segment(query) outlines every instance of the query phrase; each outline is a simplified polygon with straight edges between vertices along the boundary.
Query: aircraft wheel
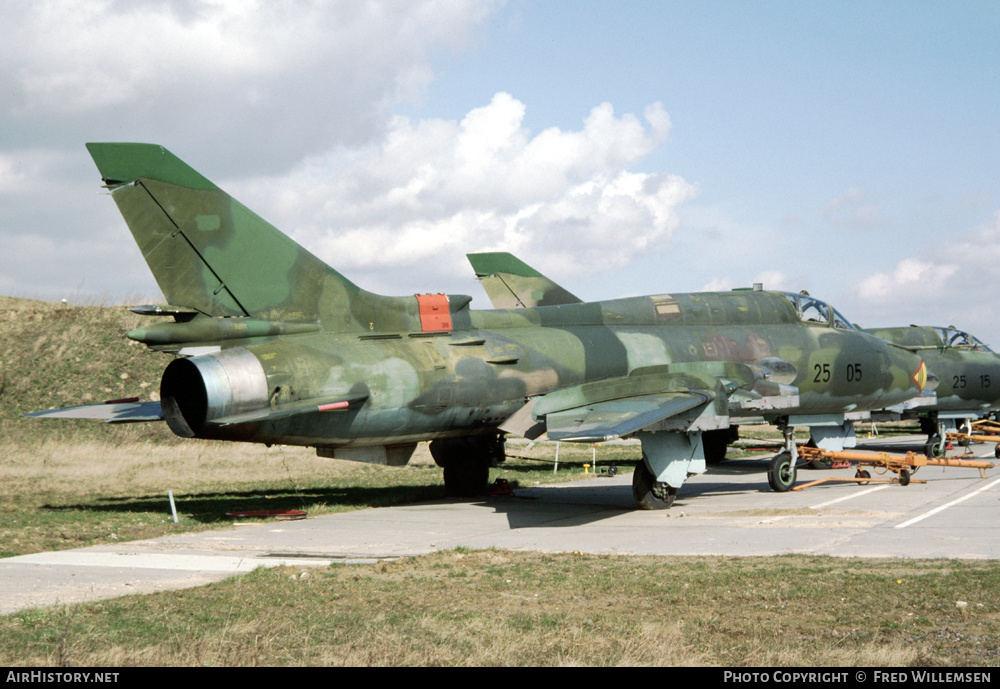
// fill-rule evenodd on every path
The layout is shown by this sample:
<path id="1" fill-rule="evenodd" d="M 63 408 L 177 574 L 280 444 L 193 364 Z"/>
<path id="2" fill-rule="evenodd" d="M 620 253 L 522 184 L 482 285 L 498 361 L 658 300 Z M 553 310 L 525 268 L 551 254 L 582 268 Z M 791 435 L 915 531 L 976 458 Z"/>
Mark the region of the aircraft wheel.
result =
<path id="1" fill-rule="evenodd" d="M 777 455 L 771 460 L 768 472 L 768 478 L 769 484 L 774 491 L 779 492 L 787 492 L 794 485 L 796 478 L 796 470 L 791 461 L 791 455 L 787 452 L 782 452 Z"/>
<path id="2" fill-rule="evenodd" d="M 940 436 L 934 435 L 929 439 L 924 448 L 926 457 L 940 458 L 945 455 L 945 445 Z"/>
<path id="3" fill-rule="evenodd" d="M 450 497 L 475 497 L 485 494 L 489 481 L 489 464 L 481 458 L 476 456 L 470 456 L 461 460 L 449 462 L 444 468 L 444 477 L 446 494 Z"/>
<path id="4" fill-rule="evenodd" d="M 666 509 L 670 508 L 676 497 L 677 489 L 661 482 L 657 482 L 644 461 L 638 464 L 633 474 L 633 494 L 639 508 L 649 510 Z"/>
<path id="5" fill-rule="evenodd" d="M 870 474 L 865 470 L 858 469 L 854 478 L 859 479 L 870 479 Z M 866 480 L 864 481 L 859 481 L 858 485 L 868 485 L 871 481 Z"/>
<path id="6" fill-rule="evenodd" d="M 907 469 L 902 469 L 899 473 L 899 477 L 898 479 L 901 486 L 907 486 L 910 482 L 910 473 Z"/>
<path id="7" fill-rule="evenodd" d="M 451 497 L 473 497 L 485 494 L 489 481 L 490 455 L 479 445 L 467 438 L 431 441 L 429 448 L 435 463 L 443 469 L 446 494 Z"/>
<path id="8" fill-rule="evenodd" d="M 462 446 L 465 442 L 464 439 L 450 440 L 434 440 L 429 443 L 429 451 L 437 466 L 444 468 L 450 464 L 461 452 Z"/>
<path id="9" fill-rule="evenodd" d="M 1000 460 L 1000 444 L 999 444 L 995 446 L 995 457 Z"/>

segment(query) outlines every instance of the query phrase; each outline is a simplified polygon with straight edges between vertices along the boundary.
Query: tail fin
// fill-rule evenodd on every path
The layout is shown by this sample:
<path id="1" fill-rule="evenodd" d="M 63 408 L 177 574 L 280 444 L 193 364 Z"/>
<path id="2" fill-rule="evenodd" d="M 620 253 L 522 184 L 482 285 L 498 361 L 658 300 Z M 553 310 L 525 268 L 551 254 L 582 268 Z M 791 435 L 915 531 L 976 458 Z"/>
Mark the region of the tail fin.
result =
<path id="1" fill-rule="evenodd" d="M 190 307 L 210 316 L 250 316 L 267 320 L 299 321 L 338 320 L 340 329 L 352 329 L 352 305 L 376 297 L 362 290 L 159 145 L 131 143 L 87 143 L 87 147 L 144 256 L 169 305 Z"/>
<path id="2" fill-rule="evenodd" d="M 467 253 L 468 259 L 495 308 L 502 309 L 581 303 L 580 299 L 508 252 Z"/>

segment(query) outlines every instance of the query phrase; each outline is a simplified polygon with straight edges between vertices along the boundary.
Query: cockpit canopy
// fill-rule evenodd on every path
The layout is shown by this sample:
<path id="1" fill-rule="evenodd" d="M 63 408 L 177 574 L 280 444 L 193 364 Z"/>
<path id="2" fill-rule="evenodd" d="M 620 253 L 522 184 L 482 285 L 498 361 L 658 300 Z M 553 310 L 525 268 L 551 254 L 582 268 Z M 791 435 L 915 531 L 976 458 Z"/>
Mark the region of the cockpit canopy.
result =
<path id="1" fill-rule="evenodd" d="M 952 327 L 933 327 L 946 347 L 961 347 L 970 349 L 973 351 L 980 351 L 991 352 L 992 350 L 985 344 L 969 333 Z"/>
<path id="2" fill-rule="evenodd" d="M 802 322 L 822 324 L 845 330 L 856 330 L 855 326 L 836 310 L 828 304 L 805 293 L 798 293 L 780 292 L 791 302 Z"/>

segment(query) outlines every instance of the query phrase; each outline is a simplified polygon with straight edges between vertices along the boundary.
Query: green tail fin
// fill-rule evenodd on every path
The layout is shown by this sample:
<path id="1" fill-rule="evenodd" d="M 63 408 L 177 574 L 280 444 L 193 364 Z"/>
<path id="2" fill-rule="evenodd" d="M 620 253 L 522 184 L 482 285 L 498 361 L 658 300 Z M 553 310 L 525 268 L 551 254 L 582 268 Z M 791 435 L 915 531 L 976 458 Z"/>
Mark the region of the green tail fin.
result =
<path id="1" fill-rule="evenodd" d="M 160 145 L 129 143 L 88 143 L 88 149 L 169 304 L 192 308 L 210 316 L 250 316 L 267 320 L 300 321 L 328 320 L 339 323 L 338 329 L 360 328 L 365 316 L 357 312 L 360 302 L 382 299 L 365 292 L 209 181 Z"/>
<path id="2" fill-rule="evenodd" d="M 583 302 L 579 298 L 526 264 L 508 252 L 485 252 L 466 255 L 495 308 L 519 308 L 578 303 Z"/>

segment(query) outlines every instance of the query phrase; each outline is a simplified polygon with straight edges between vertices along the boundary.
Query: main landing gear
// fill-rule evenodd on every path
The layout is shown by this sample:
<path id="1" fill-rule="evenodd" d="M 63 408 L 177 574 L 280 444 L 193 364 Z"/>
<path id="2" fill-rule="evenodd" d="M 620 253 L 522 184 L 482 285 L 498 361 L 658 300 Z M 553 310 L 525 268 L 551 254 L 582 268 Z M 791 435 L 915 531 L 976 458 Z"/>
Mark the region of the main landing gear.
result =
<path id="1" fill-rule="evenodd" d="M 446 494 L 450 497 L 476 497 L 486 493 L 489 482 L 489 470 L 502 462 L 505 457 L 503 436 L 481 436 L 434 440 L 429 445 L 429 449 L 436 464 L 443 468 Z"/>
<path id="2" fill-rule="evenodd" d="M 638 463 L 633 473 L 633 480 L 632 484 L 634 497 L 639 507 L 648 510 L 667 509 L 671 507 L 677 495 L 677 488 L 673 487 L 666 483 L 656 481 L 656 477 L 651 473 L 645 460 Z"/>

